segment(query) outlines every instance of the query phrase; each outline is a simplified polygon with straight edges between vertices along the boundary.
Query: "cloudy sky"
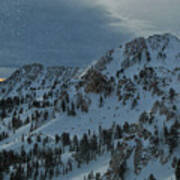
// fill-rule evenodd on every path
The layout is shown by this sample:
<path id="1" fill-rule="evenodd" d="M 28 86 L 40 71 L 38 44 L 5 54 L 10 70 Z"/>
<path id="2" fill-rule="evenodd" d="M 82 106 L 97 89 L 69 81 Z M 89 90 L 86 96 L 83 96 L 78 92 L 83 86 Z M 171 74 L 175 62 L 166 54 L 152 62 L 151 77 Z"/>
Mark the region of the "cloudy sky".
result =
<path id="1" fill-rule="evenodd" d="M 120 18 L 118 19 L 123 20 L 123 23 L 121 22 L 115 24 L 115 25 L 119 25 L 120 28 L 122 24 L 123 25 L 130 28 L 129 29 L 139 35 L 147 36 L 156 33 L 170 32 L 178 36 L 180 36 L 180 23 L 179 19 L 180 15 L 180 1 L 178 0 L 110 0 L 112 1 L 106 0 L 97 0 L 97 4 L 104 7 L 111 15 L 113 17 Z"/>
<path id="2" fill-rule="evenodd" d="M 170 32 L 180 37 L 180 23 L 179 19 L 180 15 L 180 0 L 92 0 L 8 0 L 0 0 L 0 77 L 7 77 L 16 68 L 25 64 L 36 62 L 51 66 L 56 65 L 84 66 L 101 56 L 109 49 L 119 46 L 121 43 L 129 40 L 136 36 L 147 36 L 156 33 Z"/>

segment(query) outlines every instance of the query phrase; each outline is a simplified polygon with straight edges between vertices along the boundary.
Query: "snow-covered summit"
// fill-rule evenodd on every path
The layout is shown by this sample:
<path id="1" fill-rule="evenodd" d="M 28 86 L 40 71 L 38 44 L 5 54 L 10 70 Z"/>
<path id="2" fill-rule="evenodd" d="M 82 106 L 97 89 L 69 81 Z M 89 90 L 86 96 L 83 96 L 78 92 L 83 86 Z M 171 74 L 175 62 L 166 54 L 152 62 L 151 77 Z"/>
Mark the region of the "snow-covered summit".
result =
<path id="1" fill-rule="evenodd" d="M 178 168 L 180 168 L 180 108 L 180 40 L 174 36 L 169 34 L 155 35 L 148 38 L 140 37 L 109 51 L 98 60 L 87 67 L 83 69 L 66 67 L 45 67 L 39 64 L 26 65 L 18 70 L 9 78 L 4 82 L 0 84 L 1 99 L 0 100 L 0 157 L 4 157 L 3 153 L 12 157 L 12 150 L 17 152 L 15 160 L 6 162 L 5 158 L 1 161 L 3 174 L 7 179 L 11 176 L 12 179 L 21 176 L 28 179 L 39 179 L 44 177 L 54 179 L 73 180 L 90 179 L 107 180 L 134 179 L 138 180 L 151 179 L 175 179 L 178 175 Z M 10 170 L 10 174 L 3 168 L 4 162 Z M 34 173 L 30 171 L 35 163 L 36 170 Z M 25 166 L 24 170 L 20 169 L 23 164 Z M 19 158 L 22 153 L 24 158 Z"/>
<path id="2" fill-rule="evenodd" d="M 171 69 L 179 67 L 180 55 L 180 41 L 177 37 L 170 34 L 165 34 L 161 35 L 155 35 L 151 36 L 146 39 L 142 37 L 138 38 L 135 39 L 125 44 L 121 45 L 120 46 L 119 48 L 110 50 L 109 52 L 99 60 L 94 63 L 89 67 L 91 68 L 95 68 L 99 70 L 103 70 L 107 74 L 113 75 L 113 73 L 119 70 L 124 71 L 135 66 L 138 68 L 145 66 L 153 66 L 158 67 L 160 66 L 169 69 Z M 138 69 L 134 69 L 134 73 L 138 73 Z M 131 71 L 132 73 L 132 70 L 128 70 Z"/>

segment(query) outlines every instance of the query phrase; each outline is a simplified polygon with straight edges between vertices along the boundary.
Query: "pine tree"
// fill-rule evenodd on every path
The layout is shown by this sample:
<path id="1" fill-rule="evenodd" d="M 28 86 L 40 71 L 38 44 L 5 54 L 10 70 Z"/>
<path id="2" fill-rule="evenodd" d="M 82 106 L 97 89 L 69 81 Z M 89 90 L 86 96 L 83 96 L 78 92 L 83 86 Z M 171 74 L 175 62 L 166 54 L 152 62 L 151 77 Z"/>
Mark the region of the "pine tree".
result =
<path id="1" fill-rule="evenodd" d="M 176 169 L 175 170 L 175 174 L 176 180 L 180 180 L 180 160 L 179 158 Z"/>
<path id="2" fill-rule="evenodd" d="M 75 110 L 75 106 L 73 102 L 71 104 L 71 110 L 70 115 L 75 116 L 76 114 Z"/>
<path id="3" fill-rule="evenodd" d="M 75 152 L 79 151 L 79 141 L 77 135 L 74 135 L 73 140 L 73 147 L 74 151 L 77 151 Z"/>
<path id="4" fill-rule="evenodd" d="M 55 172 L 56 177 L 58 177 L 60 174 L 59 168 L 57 166 Z"/>
<path id="5" fill-rule="evenodd" d="M 79 147 L 80 152 L 79 153 L 80 157 L 82 160 L 87 162 L 88 163 L 90 158 L 89 149 L 89 143 L 88 139 L 87 134 L 84 134 L 80 142 L 80 149 Z"/>
<path id="6" fill-rule="evenodd" d="M 49 113 L 47 112 L 49 111 L 45 111 L 44 114 L 44 120 L 48 120 Z"/>
<path id="7" fill-rule="evenodd" d="M 6 111 L 5 108 L 2 108 L 1 117 L 2 120 L 7 117 Z"/>
<path id="8" fill-rule="evenodd" d="M 96 177 L 96 180 L 101 180 L 101 174 L 97 172 L 96 175 L 95 179 Z"/>
<path id="9" fill-rule="evenodd" d="M 175 90 L 172 88 L 170 88 L 169 92 L 169 96 L 170 100 L 173 100 L 176 94 Z"/>
<path id="10" fill-rule="evenodd" d="M 30 135 L 27 139 L 28 144 L 31 144 L 32 142 Z"/>
<path id="11" fill-rule="evenodd" d="M 164 124 L 164 133 L 165 143 L 168 144 L 168 139 L 169 133 L 167 128 Z"/>
<path id="12" fill-rule="evenodd" d="M 57 133 L 55 136 L 55 141 L 57 145 L 60 139 L 59 135 Z"/>
<path id="13" fill-rule="evenodd" d="M 150 180 L 156 180 L 156 179 L 153 174 L 150 174 L 149 178 L 147 179 Z"/>
<path id="14" fill-rule="evenodd" d="M 170 132 L 168 138 L 168 142 L 170 150 L 170 152 L 171 154 L 176 147 L 177 147 L 178 143 L 178 128 L 177 127 L 179 126 L 175 125 L 178 123 L 176 121 L 172 126 L 170 130 Z"/>
<path id="15" fill-rule="evenodd" d="M 104 97 L 100 96 L 99 101 L 99 107 L 102 107 L 103 103 L 103 98 Z"/>
<path id="16" fill-rule="evenodd" d="M 69 133 L 66 133 L 64 132 L 61 137 L 63 145 L 64 146 L 70 145 L 71 141 L 70 138 Z"/>
<path id="17" fill-rule="evenodd" d="M 22 126 L 22 120 L 21 122 L 20 117 L 16 118 L 17 117 L 13 117 L 12 120 L 12 126 L 15 130 L 16 129 Z"/>
<path id="18" fill-rule="evenodd" d="M 66 105 L 64 100 L 62 100 L 61 105 L 62 111 L 65 112 L 66 110 Z"/>
<path id="19" fill-rule="evenodd" d="M 94 133 L 93 135 L 90 142 L 90 148 L 91 150 L 96 152 L 97 150 L 98 145 L 97 141 L 97 137 Z"/>
<path id="20" fill-rule="evenodd" d="M 119 139 L 122 138 L 122 130 L 120 126 L 118 124 L 116 127 L 115 135 L 115 139 Z"/>

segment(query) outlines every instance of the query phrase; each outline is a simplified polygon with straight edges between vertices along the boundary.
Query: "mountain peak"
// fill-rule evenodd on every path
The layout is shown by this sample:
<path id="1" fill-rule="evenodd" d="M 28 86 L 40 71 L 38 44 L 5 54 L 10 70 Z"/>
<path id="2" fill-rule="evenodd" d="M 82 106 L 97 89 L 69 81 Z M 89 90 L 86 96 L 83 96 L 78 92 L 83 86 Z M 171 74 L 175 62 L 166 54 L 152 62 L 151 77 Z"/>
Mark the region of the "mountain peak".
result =
<path id="1" fill-rule="evenodd" d="M 75 179 L 82 180 L 87 178 L 103 180 L 112 179 L 133 179 L 137 180 L 148 179 L 157 179 L 162 180 L 175 178 L 178 174 L 180 162 L 180 117 L 180 96 L 180 41 L 175 37 L 169 34 L 155 35 L 148 38 L 140 37 L 120 46 L 120 47 L 109 51 L 97 61 L 93 63 L 84 69 L 68 67 L 45 67 L 39 64 L 27 65 L 19 69 L 6 81 L 0 85 L 0 119 L 0 157 L 4 157 L 1 161 L 3 174 L 8 178 L 10 177 L 6 168 L 11 172 L 11 176 L 16 178 L 19 174 L 27 180 L 30 175 L 29 166 L 34 165 L 37 172 L 37 179 L 47 176 L 45 172 L 49 173 L 48 177 L 52 179 Z M 14 162 L 6 158 L 11 156 L 15 150 Z M 28 159 L 28 164 L 23 172 L 20 167 L 25 164 Z M 56 172 L 56 178 L 54 175 L 54 169 Z M 95 177 L 93 172 L 97 173 Z"/>

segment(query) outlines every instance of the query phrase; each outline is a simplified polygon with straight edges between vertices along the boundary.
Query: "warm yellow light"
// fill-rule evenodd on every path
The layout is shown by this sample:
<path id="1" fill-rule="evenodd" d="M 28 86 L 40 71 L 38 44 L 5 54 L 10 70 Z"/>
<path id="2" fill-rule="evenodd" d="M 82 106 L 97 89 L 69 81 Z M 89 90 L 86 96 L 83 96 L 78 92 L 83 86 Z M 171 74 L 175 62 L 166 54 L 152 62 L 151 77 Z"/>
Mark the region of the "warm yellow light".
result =
<path id="1" fill-rule="evenodd" d="M 2 82 L 6 80 L 4 78 L 0 78 L 0 82 Z"/>

